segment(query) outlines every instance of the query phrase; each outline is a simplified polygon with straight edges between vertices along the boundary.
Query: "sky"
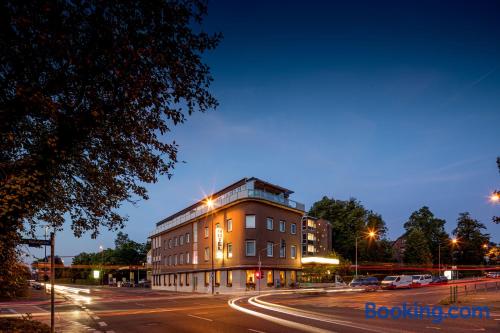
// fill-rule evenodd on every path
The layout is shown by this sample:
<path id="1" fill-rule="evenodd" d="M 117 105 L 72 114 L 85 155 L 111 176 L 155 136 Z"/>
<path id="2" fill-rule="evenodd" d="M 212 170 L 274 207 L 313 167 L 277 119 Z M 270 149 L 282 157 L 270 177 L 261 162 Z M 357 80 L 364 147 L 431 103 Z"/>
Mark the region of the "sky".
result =
<path id="1" fill-rule="evenodd" d="M 366 207 L 382 215 L 389 229 L 388 237 L 393 240 L 404 232 L 403 224 L 412 212 L 427 204 L 437 217 L 445 219 L 448 233 L 455 229 L 458 213 L 466 211 L 486 225 L 493 241 L 500 242 L 500 226 L 491 223 L 491 216 L 500 214 L 500 206 L 488 202 L 488 193 L 500 187 L 500 176 L 495 161 L 500 152 L 500 3 L 492 1 L 397 1 L 393 2 L 267 1 L 211 1 L 203 27 L 210 32 L 222 32 L 225 38 L 217 49 L 204 56 L 204 60 L 211 68 L 214 80 L 211 90 L 221 104 L 216 110 L 192 115 L 186 123 L 175 128 L 165 139 L 179 143 L 179 159 L 186 162 L 177 164 L 172 179 L 164 177 L 156 184 L 148 185 L 150 200 L 133 205 L 124 204 L 119 212 L 130 216 L 125 231 L 135 241 L 145 242 L 157 221 L 201 199 L 204 193 L 210 193 L 244 177 L 255 176 L 295 191 L 291 199 L 305 203 L 307 208 L 325 195 L 339 199 L 357 198 Z M 69 258 L 83 251 L 96 252 L 100 246 L 113 247 L 115 233 L 104 230 L 95 241 L 86 236 L 75 240 L 68 225 L 56 239 L 56 253 Z M 29 249 L 32 255 L 41 257 L 43 250 Z"/>

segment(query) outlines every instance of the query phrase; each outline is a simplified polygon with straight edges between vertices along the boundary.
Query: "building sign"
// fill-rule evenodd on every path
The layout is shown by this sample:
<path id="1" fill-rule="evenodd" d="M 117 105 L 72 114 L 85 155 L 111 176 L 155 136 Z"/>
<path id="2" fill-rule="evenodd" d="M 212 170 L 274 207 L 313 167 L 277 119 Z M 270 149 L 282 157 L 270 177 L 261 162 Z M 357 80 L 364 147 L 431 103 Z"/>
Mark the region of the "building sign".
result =
<path id="1" fill-rule="evenodd" d="M 221 224 L 217 224 L 216 227 L 215 235 L 216 247 L 216 258 L 221 259 L 223 258 L 223 228 L 219 225 Z"/>
<path id="2" fill-rule="evenodd" d="M 49 246 L 51 245 L 51 241 L 50 240 L 36 239 L 22 239 L 21 242 L 21 244 L 26 244 L 30 247 L 34 247 Z"/>

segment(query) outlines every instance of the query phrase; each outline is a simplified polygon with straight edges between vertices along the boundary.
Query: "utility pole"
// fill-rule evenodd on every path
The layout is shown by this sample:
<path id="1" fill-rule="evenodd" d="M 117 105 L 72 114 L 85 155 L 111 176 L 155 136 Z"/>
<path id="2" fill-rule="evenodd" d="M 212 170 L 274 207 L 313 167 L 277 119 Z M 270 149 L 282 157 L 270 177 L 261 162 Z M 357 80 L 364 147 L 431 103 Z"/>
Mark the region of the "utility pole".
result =
<path id="1" fill-rule="evenodd" d="M 55 257 L 54 259 L 55 253 L 55 236 L 54 232 L 51 232 L 50 236 L 51 250 L 51 261 L 50 265 L 51 273 L 51 333 L 55 333 L 55 293 L 54 289 L 55 273 Z"/>

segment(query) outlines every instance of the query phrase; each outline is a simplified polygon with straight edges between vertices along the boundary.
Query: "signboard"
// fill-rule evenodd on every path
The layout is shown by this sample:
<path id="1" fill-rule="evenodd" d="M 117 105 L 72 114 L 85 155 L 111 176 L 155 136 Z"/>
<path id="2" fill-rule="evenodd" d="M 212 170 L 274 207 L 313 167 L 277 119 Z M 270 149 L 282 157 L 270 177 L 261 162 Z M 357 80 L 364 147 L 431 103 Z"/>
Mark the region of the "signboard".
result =
<path id="1" fill-rule="evenodd" d="M 31 247 L 37 247 L 46 246 L 50 246 L 51 244 L 50 240 L 38 239 L 21 239 L 21 244 L 26 244 Z"/>
<path id="2" fill-rule="evenodd" d="M 217 224 L 216 227 L 215 235 L 216 237 L 216 258 L 221 259 L 223 258 L 223 230 L 220 225 L 221 224 Z"/>

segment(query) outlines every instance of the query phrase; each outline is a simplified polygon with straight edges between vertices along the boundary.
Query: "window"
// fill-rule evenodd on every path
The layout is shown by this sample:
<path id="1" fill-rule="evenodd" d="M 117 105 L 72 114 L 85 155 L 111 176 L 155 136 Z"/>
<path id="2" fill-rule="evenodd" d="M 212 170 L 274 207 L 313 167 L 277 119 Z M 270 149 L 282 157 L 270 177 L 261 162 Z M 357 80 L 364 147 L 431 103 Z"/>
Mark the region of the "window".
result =
<path id="1" fill-rule="evenodd" d="M 178 237 L 175 237 L 174 242 L 174 247 L 178 246 Z"/>
<path id="2" fill-rule="evenodd" d="M 185 237 L 186 241 L 186 244 L 190 243 L 190 233 L 186 233 Z"/>
<path id="3" fill-rule="evenodd" d="M 315 239 L 315 235 L 312 233 L 308 233 L 307 235 L 307 239 L 311 241 L 314 241 Z"/>
<path id="4" fill-rule="evenodd" d="M 169 256 L 168 259 L 168 265 L 171 266 L 172 264 L 172 256 Z"/>
<path id="5" fill-rule="evenodd" d="M 280 232 L 285 232 L 286 230 L 286 226 L 285 222 L 286 221 L 280 220 L 279 224 L 279 228 Z"/>
<path id="6" fill-rule="evenodd" d="M 186 254 L 186 264 L 189 264 L 190 262 L 190 254 L 188 251 Z"/>
<path id="7" fill-rule="evenodd" d="M 296 228 L 297 230 L 296 225 L 295 223 L 292 223 L 290 227 L 291 229 L 291 234 L 296 234 Z"/>
<path id="8" fill-rule="evenodd" d="M 204 280 L 205 286 L 208 286 L 210 282 L 210 272 L 208 271 L 206 271 L 204 275 Z"/>
<path id="9" fill-rule="evenodd" d="M 268 286 L 272 286 L 274 283 L 274 279 L 273 272 L 274 271 L 270 270 L 268 271 L 267 272 L 267 284 Z"/>
<path id="10" fill-rule="evenodd" d="M 179 257 L 180 257 L 179 260 L 180 265 L 183 265 L 184 263 L 184 254 L 180 254 Z"/>
<path id="11" fill-rule="evenodd" d="M 204 254 L 204 260 L 207 261 L 208 261 L 210 257 L 209 248 L 210 247 L 205 247 Z"/>
<path id="12" fill-rule="evenodd" d="M 172 248 L 172 239 L 169 239 L 168 243 L 168 247 L 171 248 Z"/>
<path id="13" fill-rule="evenodd" d="M 183 245 L 184 243 L 184 235 L 181 235 L 179 238 L 180 245 Z"/>
<path id="14" fill-rule="evenodd" d="M 208 238 L 209 234 L 209 229 L 210 228 L 206 227 L 204 229 L 204 237 L 207 238 Z"/>
<path id="15" fill-rule="evenodd" d="M 233 271 L 229 270 L 227 272 L 227 285 L 228 287 L 232 287 L 232 272 Z"/>
<path id="16" fill-rule="evenodd" d="M 178 257 L 176 254 L 174 257 L 174 265 L 177 265 L 178 261 Z"/>
<path id="17" fill-rule="evenodd" d="M 245 224 L 245 228 L 255 228 L 255 215 L 246 215 Z"/>
<path id="18" fill-rule="evenodd" d="M 185 273 L 185 285 L 188 286 L 190 285 L 190 273 Z"/>
<path id="19" fill-rule="evenodd" d="M 221 275 L 221 271 L 220 270 L 216 270 L 218 271 L 215 271 L 215 286 L 220 286 Z"/>
<path id="20" fill-rule="evenodd" d="M 267 257 L 273 257 L 274 255 L 273 251 L 274 249 L 274 243 L 272 242 L 267 242 Z"/>
<path id="21" fill-rule="evenodd" d="M 179 285 L 182 286 L 183 286 L 184 274 L 180 273 L 182 274 L 178 274 L 180 275 L 179 279 L 180 281 Z"/>
<path id="22" fill-rule="evenodd" d="M 232 248 L 232 243 L 227 243 L 227 258 L 231 258 L 233 257 Z"/>
<path id="23" fill-rule="evenodd" d="M 193 225 L 193 242 L 195 242 L 196 243 L 198 239 L 198 233 L 197 222 L 194 222 Z"/>
<path id="24" fill-rule="evenodd" d="M 227 222 L 227 232 L 231 232 L 233 229 L 232 219 L 228 219 Z"/>
<path id="25" fill-rule="evenodd" d="M 266 220 L 266 228 L 269 230 L 273 230 L 273 219 L 268 217 Z"/>
<path id="26" fill-rule="evenodd" d="M 295 245 L 292 245 L 290 249 L 291 249 L 291 255 L 290 255 L 292 259 L 296 259 L 297 252 L 296 247 Z"/>
<path id="27" fill-rule="evenodd" d="M 171 280 L 172 274 L 168 274 L 168 285 L 171 286 L 172 285 L 172 281 Z"/>
<path id="28" fill-rule="evenodd" d="M 256 241 L 254 240 L 246 240 L 245 243 L 245 248 L 246 256 L 255 256 L 256 254 Z"/>
<path id="29" fill-rule="evenodd" d="M 290 274 L 290 278 L 291 282 L 296 283 L 297 280 L 296 275 L 296 271 L 291 271 Z"/>
<path id="30" fill-rule="evenodd" d="M 315 249 L 314 245 L 309 244 L 307 247 L 307 251 L 310 253 L 314 254 L 315 253 Z"/>
<path id="31" fill-rule="evenodd" d="M 251 270 L 247 270 L 246 273 L 246 282 L 247 284 L 251 284 L 255 283 L 255 271 Z"/>
<path id="32" fill-rule="evenodd" d="M 198 252 L 197 250 L 193 250 L 193 264 L 197 265 L 198 263 Z"/>
<path id="33" fill-rule="evenodd" d="M 285 258 L 286 256 L 286 245 L 285 240 L 281 240 L 280 249 L 280 258 Z"/>

